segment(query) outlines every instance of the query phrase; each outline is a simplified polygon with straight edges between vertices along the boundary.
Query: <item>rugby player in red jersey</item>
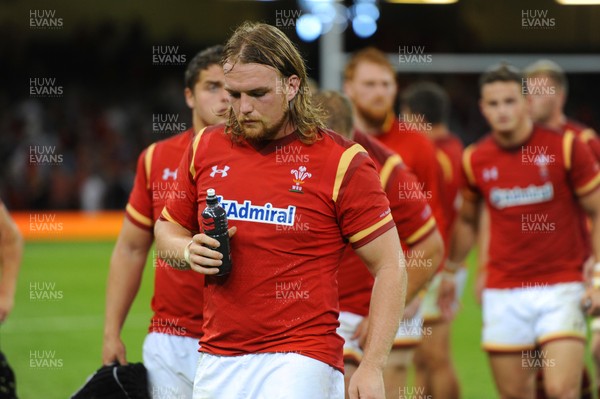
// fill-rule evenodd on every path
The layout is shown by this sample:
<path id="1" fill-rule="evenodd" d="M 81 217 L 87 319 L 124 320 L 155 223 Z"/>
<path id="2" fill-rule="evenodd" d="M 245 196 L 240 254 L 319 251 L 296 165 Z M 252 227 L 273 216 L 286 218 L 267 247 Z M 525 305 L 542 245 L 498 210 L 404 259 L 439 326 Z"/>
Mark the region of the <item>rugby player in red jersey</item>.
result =
<path id="1" fill-rule="evenodd" d="M 511 66 L 501 65 L 488 70 L 480 78 L 481 110 L 491 127 L 491 134 L 465 150 L 463 157 L 463 173 L 465 181 L 463 204 L 456 222 L 446 269 L 454 271 L 467 255 L 475 240 L 477 229 L 478 208 L 484 200 L 489 211 L 491 227 L 486 282 L 482 297 L 484 322 L 482 344 L 488 355 L 500 398 L 533 398 L 535 394 L 535 375 L 538 368 L 543 368 L 546 396 L 556 398 L 578 398 L 583 365 L 586 327 L 581 300 L 590 300 L 589 313 L 598 313 L 600 306 L 598 290 L 584 292 L 582 267 L 587 257 L 585 250 L 585 235 L 579 225 L 578 217 L 581 207 L 589 214 L 593 224 L 592 244 L 595 259 L 600 259 L 600 231 L 597 227 L 600 208 L 600 169 L 588 147 L 573 134 L 564 134 L 533 124 L 528 114 L 528 101 L 522 90 L 523 75 Z M 442 290 L 444 310 L 450 313 L 454 290 Z M 452 279 L 444 279 L 443 285 L 452 285 Z"/>
<path id="2" fill-rule="evenodd" d="M 441 87 L 431 82 L 422 82 L 413 84 L 406 88 L 401 97 L 401 107 L 403 119 L 411 121 L 415 128 L 431 140 L 436 148 L 436 157 L 442 173 L 442 187 L 440 197 L 446 223 L 445 237 L 449 237 L 461 201 L 459 190 L 463 146 L 460 140 L 450 132 L 447 125 L 450 105 L 447 95 Z M 414 360 L 416 368 L 415 386 L 425 387 L 424 395 L 429 394 L 436 398 L 456 398 L 460 397 L 458 379 L 451 360 L 450 337 L 451 320 L 442 317 L 438 304 L 439 291 L 442 275 L 438 272 L 429 286 L 423 302 L 423 315 L 425 322 L 431 333 L 424 336 L 423 342 L 417 349 Z M 457 284 L 456 307 L 466 282 L 466 267 L 461 267 L 457 272 L 456 278 Z M 445 245 L 449 247 L 449 239 Z"/>
<path id="3" fill-rule="evenodd" d="M 317 103 L 322 106 L 327 114 L 326 126 L 347 138 L 354 140 L 365 148 L 375 163 L 380 175 L 382 186 L 386 192 L 407 262 L 408 285 L 407 290 L 407 301 L 411 301 L 431 278 L 440 262 L 444 251 L 442 239 L 425 196 L 418 188 L 416 177 L 406 167 L 399 156 L 372 138 L 353 129 L 352 107 L 347 98 L 337 92 L 325 91 L 316 96 Z M 361 261 L 349 246 L 344 253 L 338 275 L 338 285 L 340 300 L 340 326 L 337 331 L 344 339 L 344 364 L 346 385 L 362 359 L 362 348 L 368 324 L 368 313 L 373 280 Z M 407 370 L 414 347 L 419 345 L 423 331 L 423 323 L 418 310 L 419 301 L 415 301 L 406 310 L 394 342 L 394 348 L 404 350 L 398 351 L 404 358 L 404 362 L 397 365 L 398 371 L 389 366 L 383 371 L 387 397 L 394 397 L 405 386 Z M 394 378 L 399 372 L 403 378 L 399 381 Z"/>
<path id="4" fill-rule="evenodd" d="M 349 383 L 350 398 L 385 398 L 382 371 L 403 311 L 406 282 L 404 259 L 390 209 L 373 162 L 361 146 L 323 128 L 321 113 L 312 106 L 304 62 L 294 44 L 277 28 L 265 24 L 245 23 L 236 30 L 226 45 L 223 66 L 231 107 L 227 125 L 207 128 L 184 154 L 178 172 L 178 180 L 186 190 L 185 198 L 170 198 L 155 228 L 159 252 L 177 267 L 184 259 L 194 271 L 207 275 L 204 290 L 204 328 L 194 389 L 194 398 L 275 397 L 298 398 L 344 398 L 342 338 L 336 334 L 338 309 L 337 274 L 340 259 L 349 241 L 375 277 L 370 308 L 370 318 L 363 360 Z M 198 215 L 204 209 L 207 188 L 214 188 L 228 216 L 230 225 L 232 270 L 225 278 L 215 278 L 222 254 L 207 247 L 218 245 L 218 241 L 199 233 Z M 300 159 L 293 165 L 278 162 L 279 153 L 301 154 Z"/>
<path id="5" fill-rule="evenodd" d="M 228 106 L 228 96 L 224 89 L 224 76 L 220 63 L 222 55 L 222 46 L 213 46 L 199 53 L 190 61 L 185 73 L 185 97 L 187 105 L 192 111 L 193 126 L 186 131 L 164 140 L 152 144 L 139 156 L 134 184 L 126 209 L 126 216 L 111 258 L 106 297 L 106 307 L 103 349 L 103 364 L 116 362 L 127 364 L 125 346 L 121 338 L 121 331 L 127 315 L 139 288 L 147 256 L 153 241 L 153 227 L 167 199 L 182 195 L 181 189 L 177 187 L 177 169 L 181 155 L 190 144 L 195 134 L 206 126 L 223 122 Z M 204 282 L 203 276 L 191 271 L 182 271 L 173 269 L 156 256 L 154 290 L 152 301 L 153 317 L 144 343 L 143 360 L 148 371 L 149 389 L 152 397 L 159 398 L 170 397 L 191 398 L 196 365 L 198 357 L 197 343 L 202 334 L 202 289 Z"/>
<path id="6" fill-rule="evenodd" d="M 366 48 L 352 55 L 346 66 L 344 74 L 344 91 L 352 103 L 353 107 L 355 131 L 371 136 L 399 155 L 417 178 L 420 190 L 426 195 L 440 232 L 445 240 L 445 219 L 440 197 L 441 173 L 437 164 L 435 147 L 428 138 L 411 128 L 410 124 L 399 121 L 393 109 L 394 103 L 397 93 L 397 86 L 394 68 L 382 52 L 374 48 Z M 396 382 L 398 387 L 403 379 L 403 371 L 406 358 L 401 350 L 393 350 L 388 361 L 389 368 L 397 371 Z"/>
<path id="7" fill-rule="evenodd" d="M 543 59 L 535 62 L 524 69 L 525 74 L 527 94 L 530 99 L 530 114 L 534 122 L 555 130 L 573 133 L 590 147 L 597 161 L 600 161 L 600 140 L 595 132 L 590 128 L 567 117 L 564 112 L 568 91 L 568 80 L 562 68 L 551 60 Z M 596 365 L 596 381 L 600 381 L 600 318 L 594 318 L 591 325 L 592 335 L 592 351 Z M 583 375 L 581 398 L 586 399 L 591 398 L 591 382 L 586 368 Z M 587 282 L 591 283 L 591 274 L 593 266 L 593 258 L 590 259 L 585 268 Z M 587 217 L 582 212 L 581 224 L 584 231 L 589 232 Z M 540 383 L 538 385 L 538 399 L 545 398 L 540 389 L 542 379 L 541 373 L 537 375 Z"/>

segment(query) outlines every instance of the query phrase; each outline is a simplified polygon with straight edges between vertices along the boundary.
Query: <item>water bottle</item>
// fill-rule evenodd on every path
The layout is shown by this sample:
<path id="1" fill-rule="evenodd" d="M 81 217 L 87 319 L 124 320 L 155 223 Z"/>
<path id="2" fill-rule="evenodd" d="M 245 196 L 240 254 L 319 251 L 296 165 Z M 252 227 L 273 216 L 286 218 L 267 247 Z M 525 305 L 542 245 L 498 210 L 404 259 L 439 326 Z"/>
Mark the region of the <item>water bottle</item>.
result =
<path id="1" fill-rule="evenodd" d="M 202 225 L 204 234 L 219 241 L 220 245 L 218 248 L 208 247 L 223 254 L 222 264 L 219 268 L 219 273 L 215 276 L 223 276 L 229 274 L 232 267 L 228 229 L 228 223 L 225 210 L 219 203 L 214 189 L 208 189 L 206 200 L 207 206 L 202 213 Z"/>

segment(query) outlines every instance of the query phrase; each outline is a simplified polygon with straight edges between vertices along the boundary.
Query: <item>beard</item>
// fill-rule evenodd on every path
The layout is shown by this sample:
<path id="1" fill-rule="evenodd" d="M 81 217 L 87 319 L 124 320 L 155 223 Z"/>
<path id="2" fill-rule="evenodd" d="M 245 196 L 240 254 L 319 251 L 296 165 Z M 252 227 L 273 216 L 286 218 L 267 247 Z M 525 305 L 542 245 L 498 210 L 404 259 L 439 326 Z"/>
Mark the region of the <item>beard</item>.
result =
<path id="1" fill-rule="evenodd" d="M 251 141 L 258 143 L 264 142 L 272 140 L 280 133 L 282 129 L 289 120 L 289 109 L 286 108 L 282 114 L 281 118 L 269 126 L 267 126 L 263 120 L 258 120 L 250 127 L 243 124 L 242 121 L 238 121 L 241 130 L 245 139 Z"/>
<path id="2" fill-rule="evenodd" d="M 386 107 L 376 107 L 362 106 L 357 103 L 356 108 L 357 113 L 366 121 L 368 125 L 376 127 L 382 127 L 384 124 L 391 110 Z"/>

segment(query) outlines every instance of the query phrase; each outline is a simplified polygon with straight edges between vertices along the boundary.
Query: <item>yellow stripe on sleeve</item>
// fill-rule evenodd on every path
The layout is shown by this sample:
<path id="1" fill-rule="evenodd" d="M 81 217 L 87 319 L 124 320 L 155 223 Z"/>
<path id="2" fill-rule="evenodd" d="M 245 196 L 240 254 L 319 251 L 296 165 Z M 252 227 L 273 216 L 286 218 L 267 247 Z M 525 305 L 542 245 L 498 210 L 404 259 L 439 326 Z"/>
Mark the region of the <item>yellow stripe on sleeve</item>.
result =
<path id="1" fill-rule="evenodd" d="M 151 184 L 151 170 L 153 153 L 156 145 L 156 143 L 152 143 L 147 149 L 144 159 L 144 163 L 146 175 L 146 188 L 150 190 Z"/>
<path id="2" fill-rule="evenodd" d="M 378 222 L 371 226 L 355 234 L 349 238 L 349 242 L 352 243 L 359 241 L 375 231 L 382 226 L 391 221 L 393 222 L 393 219 L 391 213 L 385 217 Z"/>
<path id="3" fill-rule="evenodd" d="M 195 177 L 196 172 L 194 164 L 195 160 L 196 151 L 202 135 L 207 127 L 205 127 L 201 130 L 200 130 L 194 138 L 192 148 L 192 157 L 189 170 L 192 177 Z"/>
<path id="4" fill-rule="evenodd" d="M 571 164 L 572 152 L 573 144 L 575 137 L 574 133 L 570 129 L 563 135 L 563 154 L 565 167 L 568 172 L 571 168 Z"/>
<path id="5" fill-rule="evenodd" d="M 470 145 L 464 150 L 463 159 L 463 167 L 467 178 L 469 182 L 472 186 L 476 186 L 475 176 L 472 168 L 471 161 L 471 156 L 474 150 L 474 146 Z"/>
<path id="6" fill-rule="evenodd" d="M 162 216 L 167 220 L 172 223 L 176 224 L 182 227 L 169 213 L 166 208 L 167 207 L 164 207 L 161 213 L 161 217 Z"/>
<path id="7" fill-rule="evenodd" d="M 143 215 L 139 212 L 129 203 L 126 206 L 126 211 L 133 219 L 142 224 L 146 226 L 151 227 L 153 226 L 153 220 Z"/>
<path id="8" fill-rule="evenodd" d="M 453 174 L 451 162 L 449 156 L 441 150 L 437 149 L 436 152 L 436 157 L 442 169 L 444 180 L 444 181 L 449 182 L 453 181 L 452 180 Z"/>
<path id="9" fill-rule="evenodd" d="M 583 196 L 589 193 L 595 189 L 600 182 L 600 172 L 598 172 L 595 177 L 582 187 L 575 190 L 576 194 L 579 196 Z"/>
<path id="10" fill-rule="evenodd" d="M 587 143 L 589 141 L 595 138 L 596 136 L 596 134 L 594 130 L 589 128 L 582 131 L 579 136 L 581 139 L 583 141 Z"/>
<path id="11" fill-rule="evenodd" d="M 380 178 L 382 187 L 384 191 L 388 181 L 395 166 L 402 164 L 402 158 L 398 154 L 388 157 L 380 172 Z"/>
<path id="12" fill-rule="evenodd" d="M 436 222 L 434 217 L 430 217 L 427 222 L 414 233 L 406 239 L 406 244 L 410 245 L 418 241 L 427 233 L 434 227 L 436 226 Z"/>
<path id="13" fill-rule="evenodd" d="M 337 170 L 334 184 L 332 198 L 335 203 L 338 197 L 340 188 L 348 168 L 355 155 L 361 152 L 366 152 L 362 146 L 358 144 L 355 144 L 349 148 L 345 150 L 340 159 Z"/>

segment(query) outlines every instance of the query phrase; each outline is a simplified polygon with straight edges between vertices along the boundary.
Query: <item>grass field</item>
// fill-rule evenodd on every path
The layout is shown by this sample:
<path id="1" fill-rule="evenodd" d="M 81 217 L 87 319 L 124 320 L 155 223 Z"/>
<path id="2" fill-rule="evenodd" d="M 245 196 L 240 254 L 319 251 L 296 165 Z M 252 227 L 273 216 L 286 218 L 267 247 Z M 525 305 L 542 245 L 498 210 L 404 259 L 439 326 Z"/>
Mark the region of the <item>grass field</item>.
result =
<path id="1" fill-rule="evenodd" d="M 101 365 L 101 352 L 106 276 L 113 243 L 103 242 L 99 243 L 27 243 L 18 288 L 15 309 L 0 331 L 0 348 L 4 351 L 15 371 L 20 399 L 66 399 L 82 385 L 88 375 Z M 486 358 L 479 345 L 481 321 L 480 311 L 473 299 L 470 281 L 464 299 L 463 308 L 455 323 L 453 333 L 453 352 L 460 379 L 463 399 L 485 399 L 497 397 L 494 390 Z M 151 314 L 150 308 L 153 274 L 153 269 L 148 263 L 140 292 L 127 319 L 123 334 L 129 361 L 141 361 L 141 348 Z"/>

